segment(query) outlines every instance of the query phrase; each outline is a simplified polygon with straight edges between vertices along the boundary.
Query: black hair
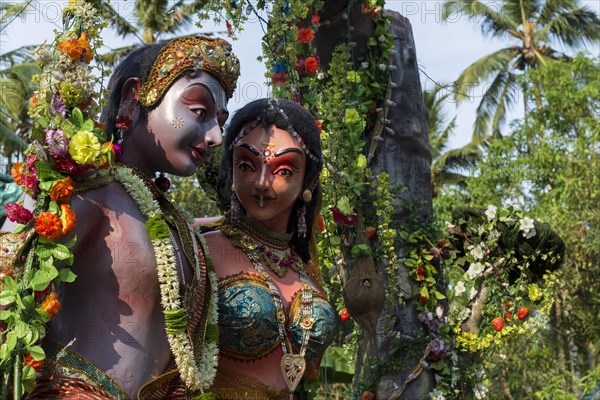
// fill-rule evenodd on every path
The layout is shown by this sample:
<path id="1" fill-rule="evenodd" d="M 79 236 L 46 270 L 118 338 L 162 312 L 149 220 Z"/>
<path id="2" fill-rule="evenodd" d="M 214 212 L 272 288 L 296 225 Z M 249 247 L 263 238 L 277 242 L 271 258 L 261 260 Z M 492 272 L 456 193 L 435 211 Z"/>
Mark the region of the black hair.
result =
<path id="1" fill-rule="evenodd" d="M 231 188 L 233 180 L 233 149 L 228 148 L 245 125 L 254 121 L 260 117 L 260 122 L 265 128 L 274 125 L 278 128 L 289 131 L 290 125 L 302 139 L 309 152 L 318 158 L 318 162 L 308 156 L 302 191 L 307 189 L 312 190 L 312 199 L 308 204 L 299 199 L 294 206 L 288 224 L 288 232 L 293 232 L 291 243 L 305 262 L 310 261 L 309 248 L 309 240 L 312 234 L 312 229 L 316 214 L 319 210 L 321 187 L 318 179 L 323 166 L 320 136 L 314 117 L 305 108 L 290 100 L 278 99 L 274 104 L 272 99 L 264 99 L 254 100 L 236 112 L 227 127 L 223 142 L 223 152 L 219 180 L 219 191 L 218 202 L 221 209 L 230 209 L 230 205 L 232 193 Z M 306 204 L 306 220 L 307 230 L 306 237 L 298 237 L 297 229 L 298 221 L 297 215 L 299 208 Z M 314 182 L 314 187 L 309 186 Z"/>
<path id="2" fill-rule="evenodd" d="M 147 45 L 138 48 L 127 55 L 118 65 L 111 76 L 107 88 L 109 92 L 108 99 L 108 103 L 104 108 L 100 120 L 106 124 L 107 141 L 111 139 L 113 134 L 116 129 L 115 124 L 121 101 L 121 94 L 124 83 L 130 78 L 134 77 L 139 78 L 143 85 L 146 80 L 153 64 L 162 49 L 168 42 L 163 43 Z M 141 122 L 147 120 L 147 110 L 141 107 Z"/>

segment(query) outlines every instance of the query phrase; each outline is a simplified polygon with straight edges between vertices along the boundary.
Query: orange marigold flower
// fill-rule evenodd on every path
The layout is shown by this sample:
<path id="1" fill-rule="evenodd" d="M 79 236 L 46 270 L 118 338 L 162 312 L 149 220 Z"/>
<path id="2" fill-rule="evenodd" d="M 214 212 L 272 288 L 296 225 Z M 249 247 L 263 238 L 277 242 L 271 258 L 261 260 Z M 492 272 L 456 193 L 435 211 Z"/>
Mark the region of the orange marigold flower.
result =
<path id="1" fill-rule="evenodd" d="M 311 42 L 314 38 L 314 32 L 309 28 L 300 28 L 297 33 L 297 39 L 300 44 L 306 44 Z"/>
<path id="2" fill-rule="evenodd" d="M 75 182 L 69 177 L 59 181 L 53 185 L 50 191 L 50 196 L 52 200 L 62 203 L 68 202 L 69 199 L 73 191 L 74 186 Z"/>
<path id="3" fill-rule="evenodd" d="M 61 307 L 61 304 L 57 297 L 57 296 L 56 292 L 52 292 L 44 299 L 40 306 L 43 310 L 47 312 L 50 316 L 52 318 L 57 314 Z"/>
<path id="4" fill-rule="evenodd" d="M 38 371 L 43 367 L 44 361 L 44 360 L 37 361 L 33 359 L 33 357 L 28 353 L 26 353 L 25 362 L 26 365 L 31 367 L 35 370 Z"/>
<path id="5" fill-rule="evenodd" d="M 23 173 L 23 169 L 24 165 L 23 162 L 16 162 L 13 166 L 11 170 L 11 174 L 14 181 L 20 186 L 22 183 Z"/>
<path id="6" fill-rule="evenodd" d="M 305 61 L 305 65 L 306 71 L 308 75 L 313 74 L 318 70 L 319 66 L 319 62 L 316 57 L 311 56 L 307 57 Z"/>
<path id="7" fill-rule="evenodd" d="M 57 47 L 57 49 L 70 57 L 73 61 L 77 62 L 84 61 L 88 63 L 92 60 L 93 56 L 93 52 L 87 38 L 87 34 L 83 31 L 78 39 L 74 39 L 66 40 L 61 41 Z"/>
<path id="8" fill-rule="evenodd" d="M 51 240 L 55 240 L 61 235 L 63 228 L 61 220 L 58 216 L 53 213 L 49 212 L 41 212 L 40 215 L 35 218 L 36 221 L 35 226 L 36 231 L 42 236 Z"/>
<path id="9" fill-rule="evenodd" d="M 319 25 L 320 21 L 320 16 L 316 13 L 312 15 L 311 19 L 313 24 L 318 25 Z"/>
<path id="10" fill-rule="evenodd" d="M 36 107 L 38 99 L 38 97 L 37 96 L 33 96 L 31 99 L 31 103 L 32 107 Z"/>
<path id="11" fill-rule="evenodd" d="M 62 227 L 61 234 L 66 235 L 71 232 L 75 225 L 76 221 L 75 212 L 71 209 L 69 205 L 65 204 L 61 204 L 61 214 L 60 219 Z"/>

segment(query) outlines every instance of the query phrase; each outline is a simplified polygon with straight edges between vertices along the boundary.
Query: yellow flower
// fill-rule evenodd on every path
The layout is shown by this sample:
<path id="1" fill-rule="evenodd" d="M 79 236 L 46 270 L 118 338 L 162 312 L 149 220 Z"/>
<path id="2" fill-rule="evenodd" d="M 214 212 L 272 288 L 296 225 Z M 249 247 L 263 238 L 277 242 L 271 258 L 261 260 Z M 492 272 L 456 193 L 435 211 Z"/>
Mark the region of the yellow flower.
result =
<path id="1" fill-rule="evenodd" d="M 539 288 L 536 284 L 530 284 L 528 290 L 528 294 L 531 301 L 535 301 L 539 300 L 542 296 L 541 290 Z"/>
<path id="2" fill-rule="evenodd" d="M 80 164 L 91 164 L 100 153 L 101 144 L 99 143 L 98 139 L 92 132 L 86 131 L 78 131 L 71 139 L 69 147 L 69 152 L 73 159 Z"/>

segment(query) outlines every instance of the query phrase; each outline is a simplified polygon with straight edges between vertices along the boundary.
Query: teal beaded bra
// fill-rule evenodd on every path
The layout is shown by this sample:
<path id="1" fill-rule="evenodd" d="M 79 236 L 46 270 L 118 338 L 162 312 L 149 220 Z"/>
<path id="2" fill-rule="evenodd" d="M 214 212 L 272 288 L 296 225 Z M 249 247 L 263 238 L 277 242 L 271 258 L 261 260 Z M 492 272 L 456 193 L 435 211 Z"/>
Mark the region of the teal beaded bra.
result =
<path id="1" fill-rule="evenodd" d="M 222 355 L 237 360 L 253 361 L 266 356 L 276 349 L 281 343 L 278 327 L 277 308 L 271 295 L 267 281 L 257 273 L 242 273 L 220 279 L 218 285 L 218 306 L 220 334 L 219 348 Z M 312 302 L 312 322 L 309 333 L 308 346 L 306 350 L 306 361 L 313 362 L 319 359 L 333 338 L 335 330 L 335 312 L 322 293 L 314 289 L 309 289 L 313 291 Z M 275 233 L 260 230 L 255 227 L 249 228 L 242 221 L 241 230 L 226 223 L 221 228 L 224 235 L 230 238 L 235 246 L 246 252 L 258 249 L 260 252 L 265 243 L 288 243 L 290 236 L 282 235 L 278 238 L 274 238 Z M 285 311 L 285 334 L 295 351 L 301 347 L 305 328 L 301 327 L 302 311 L 302 297 L 299 290 L 293 297 Z M 289 265 L 288 268 L 295 270 L 295 266 Z"/>

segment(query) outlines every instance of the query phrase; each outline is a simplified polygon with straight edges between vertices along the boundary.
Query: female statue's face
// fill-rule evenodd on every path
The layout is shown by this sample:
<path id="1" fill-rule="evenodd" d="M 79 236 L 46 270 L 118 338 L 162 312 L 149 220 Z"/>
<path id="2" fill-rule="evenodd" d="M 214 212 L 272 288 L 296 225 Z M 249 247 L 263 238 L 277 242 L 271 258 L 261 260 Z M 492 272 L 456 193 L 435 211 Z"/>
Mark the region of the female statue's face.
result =
<path id="1" fill-rule="evenodd" d="M 304 152 L 288 132 L 273 125 L 269 128 L 265 128 L 259 125 L 241 139 L 233 149 L 233 176 L 234 190 L 249 217 L 262 223 L 269 228 L 281 232 L 285 232 L 291 212 L 302 191 L 306 168 L 306 157 Z"/>
<path id="2" fill-rule="evenodd" d="M 228 114 L 226 106 L 227 98 L 225 91 L 219 81 L 210 74 L 202 72 L 195 79 L 184 76 L 175 82 L 167 92 L 157 108 L 151 111 L 148 116 L 147 129 L 152 138 L 151 142 L 146 142 L 142 151 L 148 159 L 145 161 L 153 164 L 152 170 L 187 176 L 192 175 L 201 164 L 208 159 L 214 147 L 219 146 L 222 141 L 222 132 L 221 128 L 228 118 Z"/>

